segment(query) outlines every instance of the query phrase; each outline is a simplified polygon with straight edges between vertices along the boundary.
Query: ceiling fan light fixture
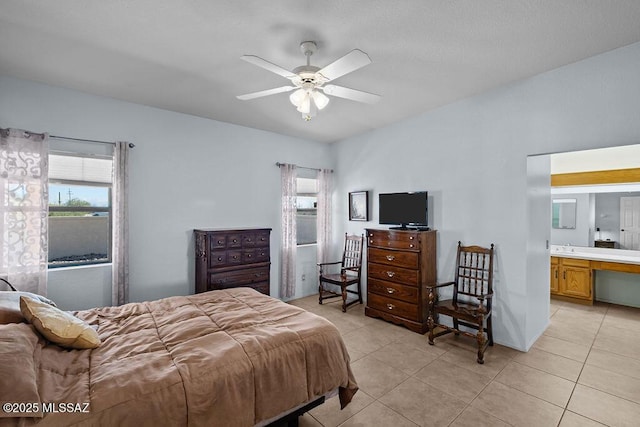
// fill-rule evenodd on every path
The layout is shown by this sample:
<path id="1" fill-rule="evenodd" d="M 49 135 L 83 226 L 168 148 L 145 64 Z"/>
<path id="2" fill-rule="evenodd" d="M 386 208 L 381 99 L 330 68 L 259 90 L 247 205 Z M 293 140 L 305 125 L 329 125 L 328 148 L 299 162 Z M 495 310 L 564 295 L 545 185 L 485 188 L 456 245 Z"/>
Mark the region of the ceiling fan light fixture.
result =
<path id="1" fill-rule="evenodd" d="M 328 105 L 329 101 L 330 101 L 328 97 L 322 93 L 316 90 L 315 89 L 312 93 L 312 97 L 314 102 L 318 109 L 318 110 L 322 110 L 323 109 Z"/>
<path id="2" fill-rule="evenodd" d="M 289 97 L 290 101 L 294 106 L 299 107 L 302 103 L 306 94 L 306 91 L 302 89 L 299 89 L 294 92 Z"/>
<path id="3" fill-rule="evenodd" d="M 301 102 L 297 107 L 298 111 L 304 114 L 309 114 L 311 110 L 311 106 L 312 102 L 311 103 L 311 98 L 308 93 L 305 92 L 304 97 Z"/>
<path id="4" fill-rule="evenodd" d="M 240 59 L 279 75 L 289 80 L 293 86 L 284 86 L 237 96 L 241 100 L 248 100 L 281 93 L 293 91 L 289 96 L 290 101 L 301 114 L 303 119 L 308 121 L 315 116 L 328 105 L 331 96 L 372 104 L 381 97 L 378 95 L 331 84 L 325 84 L 370 64 L 371 60 L 367 54 L 359 49 L 355 49 L 322 68 L 310 64 L 310 58 L 317 50 L 317 44 L 312 41 L 304 41 L 300 46 L 302 52 L 306 57 L 306 64 L 289 71 L 275 64 L 254 55 L 243 55 Z"/>

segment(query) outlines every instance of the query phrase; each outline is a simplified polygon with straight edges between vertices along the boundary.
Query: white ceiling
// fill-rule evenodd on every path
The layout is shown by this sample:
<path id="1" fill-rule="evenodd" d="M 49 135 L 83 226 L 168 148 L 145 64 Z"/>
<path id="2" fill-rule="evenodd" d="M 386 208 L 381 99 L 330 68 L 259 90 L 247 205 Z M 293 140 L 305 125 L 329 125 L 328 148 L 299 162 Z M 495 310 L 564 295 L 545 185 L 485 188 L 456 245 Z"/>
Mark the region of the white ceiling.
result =
<path id="1" fill-rule="evenodd" d="M 449 103 L 640 40 L 640 0 L 324 0 L 235 0 L 0 0 L 0 73 L 160 108 L 319 141 L 331 142 L 374 129 Z M 368 53 L 374 63 L 336 80 L 337 84 L 382 95 L 380 103 L 371 106 L 333 97 L 328 107 L 310 122 L 304 122 L 284 93 L 250 101 L 236 100 L 236 95 L 287 85 L 288 80 L 240 60 L 241 54 L 254 54 L 290 70 L 305 62 L 298 45 L 305 40 L 317 41 L 319 49 L 311 64 L 323 67 L 356 47 Z"/>

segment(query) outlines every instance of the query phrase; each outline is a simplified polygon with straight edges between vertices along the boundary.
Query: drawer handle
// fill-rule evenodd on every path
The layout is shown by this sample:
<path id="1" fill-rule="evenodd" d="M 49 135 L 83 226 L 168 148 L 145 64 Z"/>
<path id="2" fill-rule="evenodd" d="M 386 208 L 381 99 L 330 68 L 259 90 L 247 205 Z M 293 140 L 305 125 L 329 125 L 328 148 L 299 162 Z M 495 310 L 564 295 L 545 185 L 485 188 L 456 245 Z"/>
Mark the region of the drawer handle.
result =
<path id="1" fill-rule="evenodd" d="M 265 254 L 266 253 L 262 252 L 261 251 L 260 256 L 264 256 Z"/>
<path id="2" fill-rule="evenodd" d="M 220 240 L 217 241 L 218 245 L 222 245 L 224 242 Z"/>
<path id="3" fill-rule="evenodd" d="M 233 239 L 233 243 L 237 243 L 237 239 Z"/>
<path id="4" fill-rule="evenodd" d="M 411 235 L 409 239 L 412 240 L 415 238 L 412 236 Z"/>
<path id="5" fill-rule="evenodd" d="M 412 248 L 415 246 L 412 244 L 410 244 L 409 247 Z"/>
<path id="6" fill-rule="evenodd" d="M 389 310 L 393 310 L 395 307 L 395 305 L 391 304 L 386 304 L 386 305 Z"/>
<path id="7" fill-rule="evenodd" d="M 370 240 L 370 243 L 373 244 L 373 240 Z"/>
<path id="8" fill-rule="evenodd" d="M 392 278 L 390 277 L 394 277 L 395 273 L 396 272 L 391 271 L 387 271 L 386 273 L 388 276 L 388 277 Z"/>
<path id="9" fill-rule="evenodd" d="M 234 254 L 233 259 L 237 259 L 238 257 L 239 256 L 235 255 Z"/>
<path id="10" fill-rule="evenodd" d="M 264 241 L 265 241 L 265 238 L 264 237 L 259 240 Z"/>
<path id="11" fill-rule="evenodd" d="M 250 258 L 253 256 L 250 254 L 248 254 L 247 257 Z"/>
<path id="12" fill-rule="evenodd" d="M 395 292 L 395 289 L 391 288 L 386 288 L 387 293 L 392 294 Z"/>
<path id="13" fill-rule="evenodd" d="M 218 261 L 222 261 L 222 257 L 218 257 L 217 259 Z"/>
<path id="14" fill-rule="evenodd" d="M 255 277 L 260 277 L 264 275 L 264 273 L 255 273 Z"/>
<path id="15" fill-rule="evenodd" d="M 393 261 L 395 258 L 395 256 L 389 255 L 387 255 L 386 258 L 388 261 Z"/>

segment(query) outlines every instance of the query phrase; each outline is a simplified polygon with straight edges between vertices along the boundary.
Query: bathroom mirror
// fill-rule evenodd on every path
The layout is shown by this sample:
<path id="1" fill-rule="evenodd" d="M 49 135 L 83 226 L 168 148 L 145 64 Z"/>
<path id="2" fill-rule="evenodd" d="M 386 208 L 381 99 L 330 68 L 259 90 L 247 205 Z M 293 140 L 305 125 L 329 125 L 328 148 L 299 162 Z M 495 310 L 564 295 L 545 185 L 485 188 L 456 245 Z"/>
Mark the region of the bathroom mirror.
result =
<path id="1" fill-rule="evenodd" d="M 577 199 L 552 199 L 552 228 L 557 229 L 576 229 L 576 211 Z"/>

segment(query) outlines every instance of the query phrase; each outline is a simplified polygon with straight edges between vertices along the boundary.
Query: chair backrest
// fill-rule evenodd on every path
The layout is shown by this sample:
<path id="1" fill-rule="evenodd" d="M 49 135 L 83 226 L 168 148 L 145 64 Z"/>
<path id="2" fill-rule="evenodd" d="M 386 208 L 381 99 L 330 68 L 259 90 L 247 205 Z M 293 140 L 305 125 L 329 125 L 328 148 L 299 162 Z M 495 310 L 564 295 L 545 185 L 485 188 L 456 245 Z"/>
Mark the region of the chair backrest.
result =
<path id="1" fill-rule="evenodd" d="M 345 232 L 345 243 L 341 268 L 343 274 L 347 268 L 360 276 L 360 272 L 362 261 L 362 251 L 364 239 L 364 235 L 347 235 Z"/>
<path id="2" fill-rule="evenodd" d="M 494 244 L 487 248 L 476 246 L 462 246 L 461 242 L 458 242 L 455 277 L 454 296 L 455 301 L 460 294 L 474 297 L 492 292 Z"/>

